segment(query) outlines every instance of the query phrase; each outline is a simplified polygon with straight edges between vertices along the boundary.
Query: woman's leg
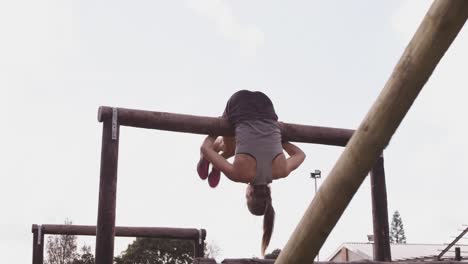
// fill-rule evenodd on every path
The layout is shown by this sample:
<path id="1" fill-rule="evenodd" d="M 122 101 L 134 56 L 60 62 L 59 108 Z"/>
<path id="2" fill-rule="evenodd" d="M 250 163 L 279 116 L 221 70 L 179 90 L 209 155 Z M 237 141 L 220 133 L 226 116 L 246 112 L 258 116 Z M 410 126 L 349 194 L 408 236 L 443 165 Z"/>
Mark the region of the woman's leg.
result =
<path id="1" fill-rule="evenodd" d="M 212 146 L 213 150 L 226 160 L 234 155 L 235 151 L 235 147 L 234 138 L 232 137 L 217 137 Z M 219 184 L 221 176 L 221 170 L 212 165 L 212 169 L 208 176 L 208 181 L 210 186 L 214 188 L 215 187 Z"/>
<path id="2" fill-rule="evenodd" d="M 204 141 L 201 148 L 202 153 L 205 160 L 209 161 L 212 165 L 212 169 L 208 176 L 208 180 L 211 187 L 215 187 L 218 185 L 220 178 L 220 172 L 223 172 L 227 177 L 231 177 L 234 173 L 234 168 L 232 164 L 228 162 L 226 158 L 218 152 L 223 149 L 224 143 L 221 139 L 218 140 L 212 136 L 208 136 Z"/>
<path id="3" fill-rule="evenodd" d="M 222 170 L 230 166 L 222 166 L 223 168 L 218 164 L 227 165 L 223 162 L 219 162 L 215 155 L 210 155 L 210 157 L 206 157 L 201 153 L 199 162 L 197 166 L 198 173 L 202 179 L 211 178 L 210 186 L 215 187 L 219 181 L 220 175 L 220 170 Z M 231 144 L 234 142 L 234 138 L 222 137 L 218 137 L 214 140 L 213 137 L 208 136 L 202 144 L 202 148 L 213 150 L 222 158 L 226 160 L 234 155 L 235 151 L 235 144 Z M 233 121 L 232 114 L 233 116 L 232 107 L 233 106 L 237 105 L 237 97 L 243 92 L 241 91 L 232 95 L 227 102 L 224 110 L 222 116 L 224 118 L 231 122 Z M 209 165 L 210 161 L 212 163 L 217 163 L 219 168 L 217 168 L 213 165 L 212 170 L 208 175 Z M 211 160 L 214 156 L 218 162 L 214 162 Z M 206 144 L 213 140 L 211 144 Z"/>
<path id="4" fill-rule="evenodd" d="M 208 178 L 209 174 L 209 166 L 210 162 L 205 158 L 201 150 L 200 152 L 200 158 L 197 164 L 197 172 L 199 176 L 202 180 L 206 180 Z M 201 149 L 203 148 L 206 140 L 202 143 Z"/>

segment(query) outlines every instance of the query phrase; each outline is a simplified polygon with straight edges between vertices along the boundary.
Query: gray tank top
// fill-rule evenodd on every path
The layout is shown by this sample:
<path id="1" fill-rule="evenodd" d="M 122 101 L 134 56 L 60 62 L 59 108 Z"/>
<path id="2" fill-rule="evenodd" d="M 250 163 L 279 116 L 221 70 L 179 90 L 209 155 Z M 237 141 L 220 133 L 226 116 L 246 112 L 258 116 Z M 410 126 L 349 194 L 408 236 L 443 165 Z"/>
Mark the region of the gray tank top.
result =
<path id="1" fill-rule="evenodd" d="M 272 160 L 278 155 L 283 153 L 281 142 L 281 132 L 277 121 L 273 120 L 249 120 L 238 123 L 235 129 L 236 139 L 236 154 L 247 154 L 256 159 L 256 175 L 251 183 L 254 185 L 265 185 L 272 182 Z"/>

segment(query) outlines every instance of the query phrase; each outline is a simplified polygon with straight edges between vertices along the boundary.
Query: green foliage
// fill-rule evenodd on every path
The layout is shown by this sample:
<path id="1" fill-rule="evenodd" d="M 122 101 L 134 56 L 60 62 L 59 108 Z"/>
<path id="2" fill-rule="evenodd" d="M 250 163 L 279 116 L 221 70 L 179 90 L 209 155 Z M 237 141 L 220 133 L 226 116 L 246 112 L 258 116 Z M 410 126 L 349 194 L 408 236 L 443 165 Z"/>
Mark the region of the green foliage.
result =
<path id="1" fill-rule="evenodd" d="M 84 245 L 81 249 L 81 255 L 73 260 L 72 263 L 73 264 L 95 264 L 95 261 L 94 256 L 91 252 L 91 247 L 89 246 Z"/>
<path id="2" fill-rule="evenodd" d="M 180 240 L 174 240 L 151 238 L 136 238 L 136 240 L 131 244 L 128 247 L 120 256 L 115 258 L 115 263 L 118 264 L 191 264 L 193 260 L 194 250 L 194 245 L 192 241 Z"/>
<path id="3" fill-rule="evenodd" d="M 55 236 L 49 236 L 47 240 L 47 257 L 45 263 L 48 264 L 71 264 L 74 259 L 78 257 L 77 250 L 77 237 L 73 235 L 59 235 Z M 66 225 L 72 224 L 71 220 L 67 219 L 65 221 Z"/>
<path id="4" fill-rule="evenodd" d="M 45 264 L 95 264 L 94 256 L 91 252 L 91 247 L 85 245 L 81 249 L 81 254 L 78 253 L 77 248 L 77 236 L 73 235 L 56 235 L 52 236 L 49 236 L 47 240 L 47 250 Z M 73 221 L 66 219 L 63 223 L 67 225 L 71 225 Z"/>
<path id="5" fill-rule="evenodd" d="M 266 254 L 264 258 L 267 259 L 277 259 L 277 258 L 281 252 L 281 249 L 276 249 L 274 250 L 270 253 Z"/>
<path id="6" fill-rule="evenodd" d="M 215 243 L 213 242 L 209 242 L 211 243 L 205 243 L 204 248 L 204 257 L 207 258 L 211 258 L 216 259 L 219 255 L 221 251 L 220 247 Z"/>
<path id="7" fill-rule="evenodd" d="M 395 211 L 392 219 L 390 233 L 390 242 L 392 243 L 401 244 L 405 244 L 406 242 L 406 238 L 402 220 L 399 212 Z"/>

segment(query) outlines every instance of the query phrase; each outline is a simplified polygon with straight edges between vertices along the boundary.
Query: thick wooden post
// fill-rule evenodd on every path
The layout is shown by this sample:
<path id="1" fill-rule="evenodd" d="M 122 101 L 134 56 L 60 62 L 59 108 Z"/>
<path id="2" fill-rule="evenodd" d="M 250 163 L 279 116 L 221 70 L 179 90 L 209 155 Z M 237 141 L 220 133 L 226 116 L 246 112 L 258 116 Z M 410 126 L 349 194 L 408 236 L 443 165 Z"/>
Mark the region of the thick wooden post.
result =
<path id="1" fill-rule="evenodd" d="M 348 143 L 345 149 L 306 211 L 303 217 L 275 263 L 280 264 L 297 264 L 312 263 L 318 252 L 348 205 L 356 192 L 392 136 L 426 82 L 442 57 L 463 26 L 468 16 L 468 1 L 462 0 L 455 0 L 447 1 L 441 0 L 434 2 L 408 46 L 376 101 Z"/>
<path id="2" fill-rule="evenodd" d="M 96 231 L 96 253 L 95 255 L 96 263 L 103 264 L 113 264 L 115 228 L 116 202 L 117 174 L 118 157 L 119 135 L 119 126 L 117 118 L 117 113 L 116 109 L 110 119 L 103 120 L 103 127 L 100 176 L 99 193 L 98 215 Z"/>
<path id="3" fill-rule="evenodd" d="M 374 243 L 373 248 L 375 261 L 391 261 L 391 254 L 389 236 L 388 210 L 387 201 L 387 196 L 385 179 L 384 162 L 383 154 L 381 155 L 375 164 L 370 173 L 371 186 L 372 206 L 373 223 Z"/>
<path id="4" fill-rule="evenodd" d="M 39 225 L 34 228 L 33 226 L 33 256 L 32 263 L 35 264 L 43 264 L 44 246 L 44 233 L 43 233 L 40 225 Z"/>
<path id="5" fill-rule="evenodd" d="M 204 256 L 205 242 L 206 234 L 206 230 L 202 229 L 200 229 L 198 239 L 194 240 L 194 254 L 195 258 L 203 258 Z"/>

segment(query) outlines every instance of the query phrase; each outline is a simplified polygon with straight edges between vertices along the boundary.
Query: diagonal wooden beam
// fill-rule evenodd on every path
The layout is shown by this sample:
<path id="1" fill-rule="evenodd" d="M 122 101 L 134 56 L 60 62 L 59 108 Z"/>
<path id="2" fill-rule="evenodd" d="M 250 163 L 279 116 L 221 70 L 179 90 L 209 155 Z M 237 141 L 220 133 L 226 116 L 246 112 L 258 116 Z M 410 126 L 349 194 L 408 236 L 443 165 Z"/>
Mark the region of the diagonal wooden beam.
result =
<path id="1" fill-rule="evenodd" d="M 318 252 L 368 173 L 389 141 L 419 93 L 437 65 L 463 26 L 468 16 L 468 1 L 462 0 L 440 0 L 434 2 L 425 17 L 399 61 L 381 93 L 372 107 L 349 142 L 327 178 L 316 195 L 275 263 L 280 264 L 297 264 L 312 263 Z"/>

